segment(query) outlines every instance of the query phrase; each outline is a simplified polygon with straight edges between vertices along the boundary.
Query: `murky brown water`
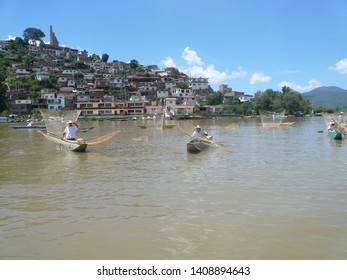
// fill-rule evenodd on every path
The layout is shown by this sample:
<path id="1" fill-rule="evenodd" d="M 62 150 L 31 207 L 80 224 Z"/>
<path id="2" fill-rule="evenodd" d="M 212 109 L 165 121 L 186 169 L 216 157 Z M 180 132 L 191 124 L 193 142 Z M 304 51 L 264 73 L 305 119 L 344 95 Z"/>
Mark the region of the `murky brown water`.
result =
<path id="1" fill-rule="evenodd" d="M 93 130 L 78 135 L 91 140 L 109 131 L 121 129 L 121 133 L 109 142 L 98 146 L 89 146 L 86 153 L 76 153 L 60 150 L 36 131 L 12 129 L 9 125 L 0 124 L 0 259 L 347 259 L 347 164 L 346 160 L 347 142 L 329 139 L 326 134 L 316 132 L 325 128 L 323 118 L 294 118 L 295 123 L 292 127 L 276 128 L 262 128 L 257 120 L 234 120 L 226 118 L 203 120 L 198 123 L 215 136 L 214 140 L 222 143 L 234 152 L 230 153 L 218 148 L 212 148 L 199 154 L 187 154 L 185 144 L 190 139 L 177 128 L 163 130 L 137 128 L 141 121 L 111 121 L 80 123 L 84 127 L 95 126 Z M 192 129 L 192 125 L 186 121 L 179 121 L 181 127 Z M 232 122 L 237 122 L 240 126 L 235 129 L 225 128 Z"/>

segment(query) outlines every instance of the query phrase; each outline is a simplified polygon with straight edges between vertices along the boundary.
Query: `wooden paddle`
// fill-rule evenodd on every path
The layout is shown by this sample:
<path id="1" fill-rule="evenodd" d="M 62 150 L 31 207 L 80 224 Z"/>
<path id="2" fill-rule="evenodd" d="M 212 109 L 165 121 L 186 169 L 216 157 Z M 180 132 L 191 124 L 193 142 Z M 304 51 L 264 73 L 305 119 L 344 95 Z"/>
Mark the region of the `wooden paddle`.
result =
<path id="1" fill-rule="evenodd" d="M 181 128 L 179 124 L 178 123 L 178 128 L 185 134 L 188 136 L 193 139 L 196 139 L 210 146 L 212 146 L 218 148 L 219 148 L 228 152 L 232 152 L 232 151 L 222 146 L 222 144 L 219 144 L 210 140 L 197 137 L 193 137 L 188 133 L 186 132 Z"/>
<path id="2" fill-rule="evenodd" d="M 343 130 L 345 129 L 343 128 L 342 127 L 338 122 L 333 119 L 332 120 L 335 124 L 341 133 L 346 137 L 347 137 L 347 132 Z"/>

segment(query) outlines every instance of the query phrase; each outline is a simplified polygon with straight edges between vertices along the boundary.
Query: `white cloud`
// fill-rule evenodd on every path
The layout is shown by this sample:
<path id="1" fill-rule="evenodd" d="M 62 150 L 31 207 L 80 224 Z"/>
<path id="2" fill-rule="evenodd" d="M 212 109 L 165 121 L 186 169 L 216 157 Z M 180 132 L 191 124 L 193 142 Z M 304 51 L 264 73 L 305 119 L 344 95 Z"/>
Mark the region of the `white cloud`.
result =
<path id="1" fill-rule="evenodd" d="M 171 57 L 170 57 L 166 58 L 166 59 L 162 61 L 162 64 L 166 65 L 164 66 L 167 67 L 173 67 L 177 68 L 177 67 L 174 61 Z"/>
<path id="2" fill-rule="evenodd" d="M 280 89 L 281 88 L 284 86 L 286 86 L 294 90 L 299 92 L 308 91 L 318 87 L 320 87 L 320 82 L 316 80 L 312 79 L 314 80 L 310 80 L 306 86 L 302 86 L 297 84 L 294 82 L 286 82 L 284 81 L 279 84 Z"/>
<path id="3" fill-rule="evenodd" d="M 16 36 L 8 35 L 7 41 L 8 40 L 15 40 Z"/>
<path id="4" fill-rule="evenodd" d="M 333 70 L 340 73 L 341 74 L 347 74 L 347 58 L 346 58 L 342 60 L 341 60 L 336 63 L 334 67 L 332 66 L 329 67 L 329 70 Z"/>
<path id="5" fill-rule="evenodd" d="M 191 51 L 189 47 L 186 47 L 183 52 L 182 54 L 182 58 L 186 61 L 188 65 L 203 65 L 203 63 L 200 57 L 198 56 L 196 51 L 192 50 Z"/>
<path id="6" fill-rule="evenodd" d="M 235 79 L 238 78 L 243 78 L 247 76 L 248 74 L 241 66 L 240 68 L 239 66 L 238 71 L 232 71 L 230 77 L 231 78 Z"/>
<path id="7" fill-rule="evenodd" d="M 266 83 L 270 81 L 271 79 L 271 77 L 260 72 L 257 72 L 253 73 L 250 79 L 250 84 L 262 83 Z"/>
<path id="8" fill-rule="evenodd" d="M 184 65 L 177 65 L 174 60 L 170 57 L 168 57 L 161 62 L 165 67 L 173 67 L 177 68 L 180 72 L 184 73 L 190 77 L 194 78 L 198 78 L 200 77 L 204 78 L 208 78 L 211 85 L 219 85 L 226 82 L 229 79 L 245 78 L 248 74 L 241 66 L 235 71 L 229 72 L 217 70 L 213 64 L 205 64 L 201 57 L 200 58 L 195 50 L 191 50 L 188 46 L 183 51 L 181 56 L 184 61 Z"/>
<path id="9" fill-rule="evenodd" d="M 190 77 L 196 77 L 194 78 L 200 77 L 205 78 L 209 78 L 209 82 L 212 84 L 222 83 L 228 79 L 228 75 L 226 72 L 220 71 L 216 69 L 215 68 L 213 64 L 211 64 L 204 68 L 205 67 L 197 66 L 193 66 L 183 69 L 178 69 L 182 72 L 186 74 Z"/>

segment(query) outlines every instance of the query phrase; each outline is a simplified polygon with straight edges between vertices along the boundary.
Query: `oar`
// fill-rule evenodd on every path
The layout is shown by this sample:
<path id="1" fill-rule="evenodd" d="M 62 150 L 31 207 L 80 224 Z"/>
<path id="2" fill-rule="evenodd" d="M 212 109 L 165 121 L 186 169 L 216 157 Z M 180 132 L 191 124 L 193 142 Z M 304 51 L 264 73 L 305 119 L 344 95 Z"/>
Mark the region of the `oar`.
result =
<path id="1" fill-rule="evenodd" d="M 224 150 L 228 152 L 232 152 L 232 151 L 224 147 L 219 144 L 209 140 L 197 137 L 196 138 L 192 137 L 189 133 L 185 132 L 179 125 L 178 123 L 178 128 L 185 134 L 188 136 L 193 139 L 197 139 L 202 142 L 210 146 L 216 147 Z"/>
<path id="2" fill-rule="evenodd" d="M 93 140 L 89 141 L 84 141 L 87 143 L 85 144 L 91 145 L 95 145 L 100 144 L 109 140 L 119 133 L 120 131 L 121 133 L 120 129 L 119 131 L 115 131 L 102 136 Z"/>
<path id="3" fill-rule="evenodd" d="M 346 137 L 347 137 L 347 132 L 344 131 L 344 127 L 343 129 L 340 124 L 336 121 L 333 119 L 332 119 L 335 124 L 341 133 Z"/>

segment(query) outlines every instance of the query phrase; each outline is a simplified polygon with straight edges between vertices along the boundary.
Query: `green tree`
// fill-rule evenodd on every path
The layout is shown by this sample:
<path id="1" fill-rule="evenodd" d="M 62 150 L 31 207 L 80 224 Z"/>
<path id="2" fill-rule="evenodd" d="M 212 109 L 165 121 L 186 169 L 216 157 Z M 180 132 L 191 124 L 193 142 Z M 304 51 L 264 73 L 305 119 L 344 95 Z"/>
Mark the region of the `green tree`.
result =
<path id="1" fill-rule="evenodd" d="M 183 82 L 180 82 L 176 84 L 176 87 L 182 89 L 188 89 L 189 88 L 188 84 Z"/>
<path id="2" fill-rule="evenodd" d="M 102 61 L 106 63 L 108 61 L 109 57 L 109 55 L 105 53 L 103 54 L 102 55 L 102 59 L 101 57 Z"/>
<path id="3" fill-rule="evenodd" d="M 133 59 L 130 61 L 129 67 L 130 65 L 130 68 L 135 70 L 136 69 L 139 67 L 139 64 L 137 60 Z"/>
<path id="4" fill-rule="evenodd" d="M 224 96 L 221 92 L 217 92 L 212 94 L 207 97 L 207 104 L 210 105 L 218 105 L 223 103 L 223 100 Z"/>
<path id="5" fill-rule="evenodd" d="M 35 28 L 28 28 L 24 30 L 23 36 L 26 41 L 31 40 L 42 41 L 42 37 L 43 38 L 46 36 L 44 32 L 39 29 Z"/>
<path id="6" fill-rule="evenodd" d="M 243 113 L 242 103 L 241 102 L 238 97 L 233 97 L 227 100 L 226 100 L 224 104 L 225 104 L 224 108 L 228 111 L 229 111 L 235 114 L 242 115 Z"/>
<path id="7" fill-rule="evenodd" d="M 0 80 L 0 113 L 4 111 L 4 110 L 8 110 L 8 105 L 7 105 L 5 93 L 6 93 L 6 88 L 4 82 Z"/>
<path id="8" fill-rule="evenodd" d="M 309 106 L 309 104 L 308 100 L 303 97 L 300 93 L 293 91 L 287 91 L 287 92 L 283 94 L 282 102 L 283 106 L 282 107 L 287 110 L 285 111 L 289 114 L 294 114 L 294 113 L 299 111 L 304 112 L 306 112 Z"/>

